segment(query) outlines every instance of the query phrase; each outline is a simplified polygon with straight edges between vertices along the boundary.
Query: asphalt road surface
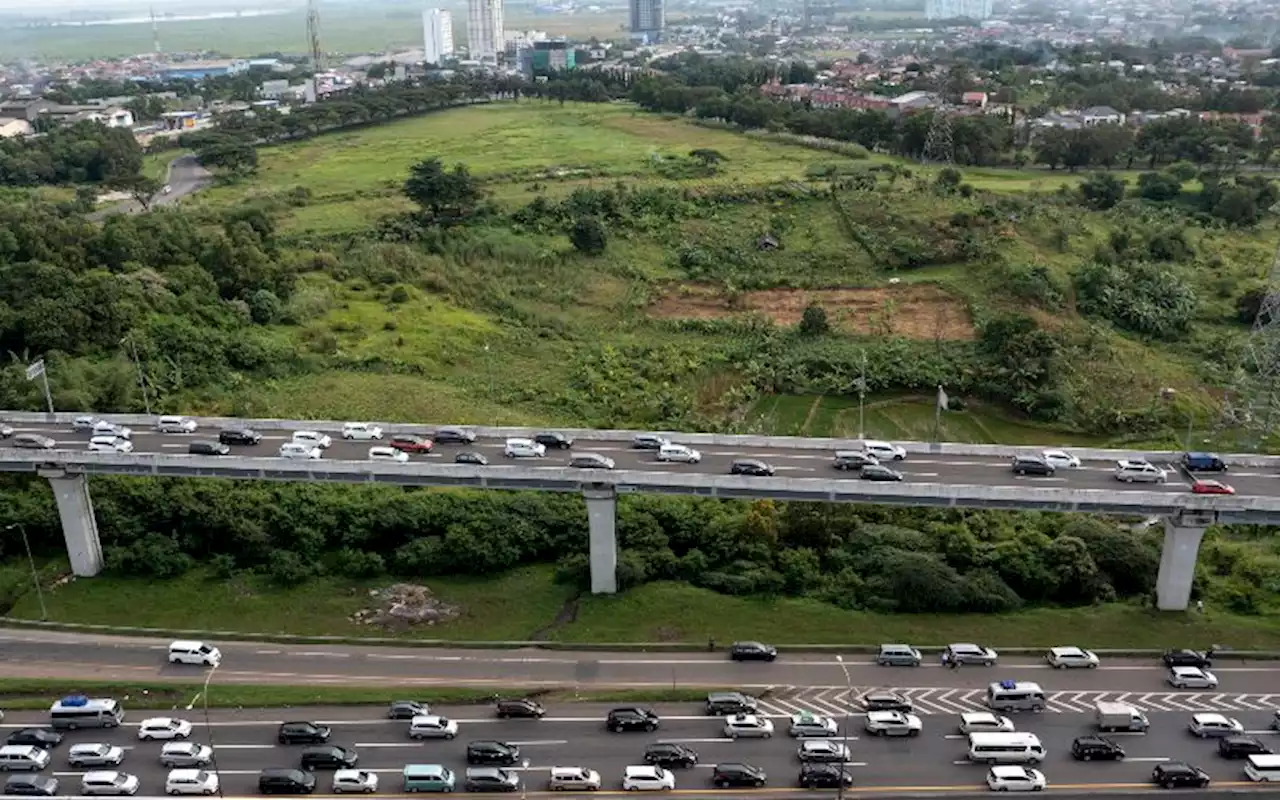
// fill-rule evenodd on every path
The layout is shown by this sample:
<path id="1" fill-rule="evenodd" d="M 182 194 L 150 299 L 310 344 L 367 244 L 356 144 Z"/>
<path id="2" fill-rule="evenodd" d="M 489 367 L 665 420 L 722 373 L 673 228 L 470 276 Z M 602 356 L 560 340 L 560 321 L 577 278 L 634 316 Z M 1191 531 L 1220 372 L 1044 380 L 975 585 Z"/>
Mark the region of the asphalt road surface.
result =
<path id="1" fill-rule="evenodd" d="M 152 197 L 150 205 L 153 209 L 161 206 L 177 204 L 181 199 L 202 189 L 212 181 L 212 174 L 201 166 L 194 155 L 185 155 L 171 161 L 168 167 L 165 183 L 170 186 L 171 191 L 166 195 L 162 190 Z M 126 200 L 94 213 L 91 217 L 95 219 L 101 219 L 112 214 L 134 214 L 144 210 L 143 205 L 133 200 Z"/>
<path id="2" fill-rule="evenodd" d="M 1114 477 L 1115 462 L 1086 462 L 1078 469 L 1060 469 L 1054 477 L 1014 476 L 1006 458 L 923 454 L 893 464 L 909 482 L 1004 486 L 1032 485 L 1048 488 L 1075 488 L 1126 491 L 1187 493 L 1192 480 L 1174 464 L 1163 465 L 1170 470 L 1168 484 L 1120 483 Z M 549 450 L 545 459 L 521 459 L 519 466 L 567 467 L 572 452 L 597 452 L 614 459 L 617 469 L 726 474 L 734 458 L 759 458 L 773 465 L 779 477 L 859 480 L 859 472 L 834 470 L 830 451 L 758 447 L 746 452 L 718 446 L 700 447 L 703 458 L 700 464 L 658 463 L 654 452 L 631 449 L 628 442 L 601 441 L 576 443 L 573 450 Z M 217 430 L 198 431 L 195 435 L 161 434 L 152 431 L 134 430 L 132 439 L 136 453 L 185 454 L 191 438 L 216 438 Z M 1272 496 L 1280 492 L 1280 474 L 1261 468 L 1241 468 L 1223 476 L 1241 495 Z M 411 456 L 412 460 L 449 463 L 462 450 L 475 450 L 487 456 L 494 470 L 513 464 L 502 456 L 503 439 L 481 439 L 469 446 L 437 445 L 432 454 Z M 80 450 L 88 447 L 89 434 L 73 432 L 69 426 L 17 424 L 15 431 L 41 433 L 55 439 L 59 449 Z M 369 448 L 385 442 L 343 441 L 340 431 L 325 431 L 335 440 L 323 457 L 331 460 L 367 461 Z M 277 455 L 280 445 L 292 437 L 286 431 L 265 431 L 260 445 L 232 447 L 233 456 L 271 457 Z"/>

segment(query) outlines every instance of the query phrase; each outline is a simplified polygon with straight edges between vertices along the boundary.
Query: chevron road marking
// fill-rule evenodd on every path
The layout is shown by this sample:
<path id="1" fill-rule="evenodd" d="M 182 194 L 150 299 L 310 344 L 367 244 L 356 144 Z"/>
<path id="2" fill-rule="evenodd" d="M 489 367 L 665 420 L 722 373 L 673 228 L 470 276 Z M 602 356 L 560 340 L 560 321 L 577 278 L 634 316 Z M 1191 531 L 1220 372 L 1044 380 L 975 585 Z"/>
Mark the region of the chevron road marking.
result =
<path id="1" fill-rule="evenodd" d="M 1063 691 L 1048 693 L 1046 711 L 1050 713 L 1091 713 L 1097 702 L 1107 701 L 1128 703 L 1144 711 L 1167 712 L 1188 712 L 1267 711 L 1280 708 L 1280 695 L 1239 694 L 1210 692 L 1134 692 Z M 768 698 L 761 702 L 761 713 L 783 718 L 804 711 L 835 717 L 864 715 L 857 698 L 874 687 L 854 687 L 852 708 L 847 707 L 849 691 L 841 687 L 774 687 Z M 956 715 L 967 712 L 986 710 L 983 690 L 924 687 L 892 687 L 890 691 L 897 691 L 910 698 L 918 715 Z"/>

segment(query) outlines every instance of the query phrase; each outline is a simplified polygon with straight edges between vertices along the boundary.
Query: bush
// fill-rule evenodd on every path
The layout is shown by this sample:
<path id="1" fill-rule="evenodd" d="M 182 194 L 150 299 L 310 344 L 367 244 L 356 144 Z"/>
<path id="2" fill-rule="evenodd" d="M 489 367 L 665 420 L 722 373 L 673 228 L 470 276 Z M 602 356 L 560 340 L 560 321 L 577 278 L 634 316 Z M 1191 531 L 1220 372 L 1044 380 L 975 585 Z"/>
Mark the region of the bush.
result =
<path id="1" fill-rule="evenodd" d="M 1076 277 L 1078 307 L 1084 313 L 1100 316 L 1127 330 L 1146 335 L 1164 338 L 1178 338 L 1186 333 L 1196 309 L 1197 301 L 1193 288 L 1170 267 L 1149 263 L 1139 263 L 1125 267 L 1095 263 L 1086 266 Z"/>

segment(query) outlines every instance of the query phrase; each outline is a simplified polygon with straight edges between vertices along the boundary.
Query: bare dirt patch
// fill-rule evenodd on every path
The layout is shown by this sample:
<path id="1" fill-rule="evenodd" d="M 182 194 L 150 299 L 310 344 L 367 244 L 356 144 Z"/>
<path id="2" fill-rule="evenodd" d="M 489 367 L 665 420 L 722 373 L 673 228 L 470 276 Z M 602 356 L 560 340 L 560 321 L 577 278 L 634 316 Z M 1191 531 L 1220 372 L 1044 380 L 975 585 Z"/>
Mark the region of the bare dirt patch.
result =
<path id="1" fill-rule="evenodd" d="M 764 315 L 780 325 L 793 325 L 799 322 L 806 307 L 814 302 L 825 310 L 833 326 L 850 333 L 901 337 L 922 340 L 972 340 L 975 335 L 973 323 L 962 301 L 931 284 L 903 284 L 878 288 L 809 290 L 789 289 L 761 290 L 731 294 L 720 288 L 694 284 L 676 284 L 648 309 L 653 316 L 670 319 L 723 319 L 750 314 Z"/>
<path id="2" fill-rule="evenodd" d="M 446 622 L 457 618 L 461 612 L 460 608 L 437 599 L 428 587 L 414 584 L 395 584 L 381 590 L 371 590 L 368 596 L 378 604 L 374 607 L 359 610 L 350 618 L 355 622 L 390 630 L 403 629 L 420 625 L 432 626 L 439 622 Z"/>

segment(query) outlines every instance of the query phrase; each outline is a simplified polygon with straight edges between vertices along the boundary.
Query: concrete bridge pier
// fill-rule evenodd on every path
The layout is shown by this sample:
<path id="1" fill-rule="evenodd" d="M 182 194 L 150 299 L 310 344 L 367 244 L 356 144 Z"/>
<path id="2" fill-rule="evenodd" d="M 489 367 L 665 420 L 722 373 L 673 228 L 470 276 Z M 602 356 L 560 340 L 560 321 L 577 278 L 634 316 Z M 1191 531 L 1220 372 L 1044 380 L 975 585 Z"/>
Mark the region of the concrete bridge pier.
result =
<path id="1" fill-rule="evenodd" d="M 98 575 L 103 570 L 104 562 L 100 539 L 86 476 L 61 470 L 42 470 L 38 473 L 50 481 L 58 511 L 73 573 L 80 577 L 90 577 Z"/>
<path id="2" fill-rule="evenodd" d="M 1189 607 L 1199 548 L 1206 528 L 1215 522 L 1213 513 L 1203 514 L 1184 513 L 1178 516 L 1164 518 L 1165 533 L 1157 581 L 1157 606 L 1159 610 L 1182 611 Z"/>
<path id="3" fill-rule="evenodd" d="M 617 592 L 616 488 L 610 484 L 592 484 L 583 487 L 583 496 L 586 504 L 589 527 L 589 555 L 592 594 L 613 594 Z"/>

